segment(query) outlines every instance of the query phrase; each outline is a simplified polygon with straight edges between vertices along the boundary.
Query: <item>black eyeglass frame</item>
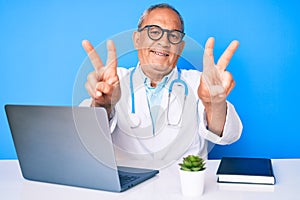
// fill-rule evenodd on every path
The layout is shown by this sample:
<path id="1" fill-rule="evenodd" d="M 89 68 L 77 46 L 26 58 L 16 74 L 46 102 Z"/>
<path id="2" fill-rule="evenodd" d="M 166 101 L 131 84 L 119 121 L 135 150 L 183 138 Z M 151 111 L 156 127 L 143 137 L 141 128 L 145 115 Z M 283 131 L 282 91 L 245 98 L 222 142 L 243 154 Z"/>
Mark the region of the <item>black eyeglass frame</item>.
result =
<path id="1" fill-rule="evenodd" d="M 140 32 L 146 29 L 147 27 L 147 33 L 149 38 L 155 41 L 156 41 L 160 40 L 163 36 L 165 32 L 167 32 L 167 36 L 168 40 L 170 43 L 175 45 L 181 43 L 185 35 L 185 33 L 179 30 L 173 29 L 175 30 L 172 30 L 164 29 L 157 25 L 147 25 L 142 28 L 137 30 Z M 156 39 L 153 39 L 150 35 L 150 31 L 148 30 L 153 27 L 157 27 L 155 28 L 161 29 L 162 33 L 160 37 Z M 171 33 L 173 33 L 174 32 L 179 32 L 181 34 L 181 38 L 180 38 L 179 42 L 174 43 L 174 42 L 171 41 L 169 37 L 170 37 Z"/>

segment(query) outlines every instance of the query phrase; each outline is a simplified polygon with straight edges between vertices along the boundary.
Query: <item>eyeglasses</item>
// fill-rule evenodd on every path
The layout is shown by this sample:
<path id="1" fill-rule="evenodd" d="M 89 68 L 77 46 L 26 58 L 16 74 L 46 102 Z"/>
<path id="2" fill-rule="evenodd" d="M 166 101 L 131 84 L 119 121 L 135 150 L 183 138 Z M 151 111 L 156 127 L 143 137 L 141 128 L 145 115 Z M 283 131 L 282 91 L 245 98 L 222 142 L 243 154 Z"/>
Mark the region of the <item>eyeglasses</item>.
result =
<path id="1" fill-rule="evenodd" d="M 146 29 L 147 29 L 147 31 L 149 38 L 155 41 L 157 41 L 161 39 L 163 36 L 165 31 L 166 33 L 167 31 L 167 37 L 169 42 L 173 44 L 179 44 L 182 40 L 185 34 L 181 31 L 177 30 L 172 30 L 164 29 L 159 26 L 155 25 L 147 25 L 142 28 L 138 30 L 140 32 Z"/>

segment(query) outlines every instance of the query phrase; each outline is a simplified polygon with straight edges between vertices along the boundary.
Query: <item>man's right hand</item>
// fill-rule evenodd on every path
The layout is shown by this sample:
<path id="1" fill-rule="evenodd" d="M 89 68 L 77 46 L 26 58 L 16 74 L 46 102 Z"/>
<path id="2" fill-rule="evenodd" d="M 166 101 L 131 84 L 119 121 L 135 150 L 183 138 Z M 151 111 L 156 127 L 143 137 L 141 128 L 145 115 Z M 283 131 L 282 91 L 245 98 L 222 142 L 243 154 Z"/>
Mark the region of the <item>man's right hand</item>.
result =
<path id="1" fill-rule="evenodd" d="M 107 58 L 106 65 L 104 66 L 100 57 L 94 48 L 88 40 L 83 40 L 82 45 L 87 53 L 92 64 L 95 70 L 88 75 L 87 80 L 85 87 L 87 91 L 93 100 L 92 102 L 92 106 L 100 106 L 106 108 L 108 115 L 109 115 L 113 108 L 120 98 L 121 94 L 120 87 L 119 78 L 117 74 L 117 60 L 116 49 L 114 44 L 112 40 L 107 41 Z"/>

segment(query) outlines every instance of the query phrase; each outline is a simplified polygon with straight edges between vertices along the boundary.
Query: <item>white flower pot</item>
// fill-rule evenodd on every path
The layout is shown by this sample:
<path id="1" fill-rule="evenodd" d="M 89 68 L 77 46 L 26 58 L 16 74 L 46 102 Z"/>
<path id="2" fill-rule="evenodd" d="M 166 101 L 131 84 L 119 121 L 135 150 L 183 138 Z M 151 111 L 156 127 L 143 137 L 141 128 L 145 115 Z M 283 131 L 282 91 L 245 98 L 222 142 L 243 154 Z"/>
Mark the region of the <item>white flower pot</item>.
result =
<path id="1" fill-rule="evenodd" d="M 201 171 L 191 172 L 187 171 L 179 170 L 181 185 L 182 194 L 186 196 L 200 196 L 202 195 L 204 191 L 205 179 L 205 170 Z"/>

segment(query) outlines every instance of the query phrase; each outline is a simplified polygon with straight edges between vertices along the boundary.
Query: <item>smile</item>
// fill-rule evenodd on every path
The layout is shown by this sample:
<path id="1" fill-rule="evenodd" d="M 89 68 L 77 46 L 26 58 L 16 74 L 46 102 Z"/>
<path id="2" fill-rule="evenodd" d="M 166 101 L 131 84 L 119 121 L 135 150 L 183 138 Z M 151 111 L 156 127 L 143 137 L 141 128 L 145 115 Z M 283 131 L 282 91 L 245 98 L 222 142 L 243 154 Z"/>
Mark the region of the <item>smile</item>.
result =
<path id="1" fill-rule="evenodd" d="M 157 51 L 151 50 L 149 51 L 155 54 L 155 55 L 162 56 L 166 56 L 166 57 L 170 55 L 167 53 Z"/>

